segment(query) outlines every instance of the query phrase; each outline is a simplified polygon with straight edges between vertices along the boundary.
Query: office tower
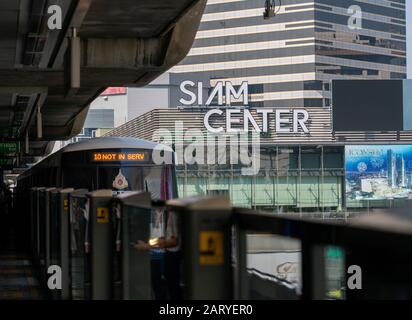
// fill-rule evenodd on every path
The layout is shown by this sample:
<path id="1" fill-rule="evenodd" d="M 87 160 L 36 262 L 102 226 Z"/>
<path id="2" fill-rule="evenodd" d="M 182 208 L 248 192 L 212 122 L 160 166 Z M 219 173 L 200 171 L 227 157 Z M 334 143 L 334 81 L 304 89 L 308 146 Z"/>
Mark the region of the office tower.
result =
<path id="1" fill-rule="evenodd" d="M 388 183 L 390 187 L 396 187 L 397 183 L 396 182 L 396 166 L 396 155 L 392 152 L 394 151 L 390 149 L 387 153 L 387 163 L 388 179 Z"/>
<path id="2" fill-rule="evenodd" d="M 251 107 L 311 107 L 330 106 L 330 79 L 393 79 L 406 78 L 406 29 L 405 0 L 373 0 L 351 1 L 321 0 L 277 0 L 276 17 L 263 20 L 264 0 L 209 0 L 204 16 L 193 47 L 186 59 L 171 71 L 182 73 L 186 79 L 210 79 L 211 86 L 220 81 L 231 81 L 239 86 L 243 80 L 249 82 Z M 358 22 L 349 11 L 355 5 L 362 10 L 361 29 L 352 29 L 358 26 Z"/>
<path id="3" fill-rule="evenodd" d="M 401 176 L 400 187 L 405 188 L 407 187 L 406 174 L 406 164 L 403 154 L 401 157 Z"/>

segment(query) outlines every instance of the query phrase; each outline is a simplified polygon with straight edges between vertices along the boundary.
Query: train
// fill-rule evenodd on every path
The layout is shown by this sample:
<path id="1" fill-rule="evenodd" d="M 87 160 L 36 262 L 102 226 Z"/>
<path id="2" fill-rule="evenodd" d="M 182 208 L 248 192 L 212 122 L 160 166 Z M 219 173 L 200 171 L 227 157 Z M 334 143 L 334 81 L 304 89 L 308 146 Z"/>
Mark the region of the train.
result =
<path id="1" fill-rule="evenodd" d="M 164 283 L 156 288 L 152 258 L 156 255 L 152 252 L 141 252 L 135 248 L 136 241 L 154 238 L 153 219 L 163 210 L 167 211 L 165 201 L 178 198 L 174 158 L 174 153 L 171 148 L 152 142 L 131 138 L 106 137 L 93 139 L 69 145 L 46 158 L 19 176 L 17 183 L 17 203 L 20 207 L 21 221 L 28 226 L 23 236 L 28 244 L 41 282 L 48 283 L 48 266 L 62 266 L 63 291 L 50 291 L 53 299 L 63 299 L 86 300 L 101 297 L 99 293 L 93 292 L 92 283 L 111 283 L 113 287 L 103 296 L 118 299 L 163 299 Z M 250 299 L 298 299 L 301 293 L 301 250 L 299 242 L 259 234 L 248 234 L 247 270 L 249 287 Z M 112 218 L 108 233 L 101 233 L 102 224 L 98 222 L 93 225 L 88 219 L 92 211 L 87 193 L 98 190 L 107 197 L 112 199 L 108 209 Z M 141 191 L 150 193 L 150 198 L 154 200 L 151 204 L 151 212 L 139 212 L 135 215 L 131 209 L 123 213 L 117 206 L 119 197 L 128 195 L 129 191 Z M 102 263 L 92 252 L 105 253 L 111 258 Z M 162 158 L 172 161 L 159 164 L 155 153 L 162 149 Z M 68 201 L 66 214 L 61 210 L 64 199 Z M 136 281 L 137 273 L 142 278 L 147 277 L 145 282 Z M 115 217 L 117 212 L 122 212 L 123 222 Z M 97 273 L 106 281 L 98 281 Z M 340 288 L 334 282 L 332 288 Z M 170 212 L 164 215 L 170 217 Z"/>
<path id="2" fill-rule="evenodd" d="M 135 138 L 117 137 L 103 137 L 88 140 L 68 145 L 57 152 L 49 156 L 19 176 L 17 183 L 17 190 L 20 195 L 27 195 L 30 189 L 34 187 L 88 189 L 89 191 L 106 189 L 110 189 L 118 193 L 126 191 L 149 191 L 154 199 L 169 199 L 177 196 L 176 180 L 174 166 L 174 155 L 172 149 L 156 143 Z M 161 149 L 164 154 L 162 158 L 172 160 L 162 164 L 157 164 L 153 157 L 153 151 Z"/>
<path id="3" fill-rule="evenodd" d="M 174 160 L 174 151 L 167 146 L 152 142 L 134 138 L 118 137 L 102 137 L 71 144 L 50 155 L 20 175 L 17 180 L 15 203 L 19 215 L 18 219 L 21 232 L 17 237 L 25 246 L 24 250 L 30 253 L 42 284 L 47 283 L 49 266 L 57 265 L 62 267 L 63 272 L 70 272 L 70 289 L 64 291 L 70 295 L 59 298 L 82 299 L 89 299 L 91 295 L 89 286 L 91 273 L 90 264 L 91 255 L 85 251 L 89 233 L 93 232 L 87 224 L 87 217 L 81 213 L 88 211 L 85 207 L 88 193 L 103 191 L 112 198 L 136 192 L 150 193 L 150 197 L 154 202 L 163 203 L 178 196 Z M 59 209 L 59 204 L 66 191 L 67 215 Z M 120 251 L 105 248 L 113 254 L 113 261 L 120 266 Z M 120 221 L 109 222 L 114 229 L 119 228 Z M 121 271 L 116 267 L 116 274 Z M 112 279 L 119 279 L 115 274 Z M 59 299 L 58 295 L 50 298 Z"/>

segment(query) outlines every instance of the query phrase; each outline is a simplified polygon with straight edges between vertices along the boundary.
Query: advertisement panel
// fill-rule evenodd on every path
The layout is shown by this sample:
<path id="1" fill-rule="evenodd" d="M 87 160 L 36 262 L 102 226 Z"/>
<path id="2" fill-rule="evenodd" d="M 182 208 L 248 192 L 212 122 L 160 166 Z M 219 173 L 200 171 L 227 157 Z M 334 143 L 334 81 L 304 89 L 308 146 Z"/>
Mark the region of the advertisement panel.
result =
<path id="1" fill-rule="evenodd" d="M 369 131 L 412 131 L 412 80 L 407 80 L 332 80 L 332 86 L 333 106 L 332 110 L 333 116 L 333 130 L 337 132 L 343 132 L 358 131 L 362 132 Z"/>
<path id="2" fill-rule="evenodd" d="M 102 94 L 101 92 L 101 96 L 118 95 L 122 94 L 126 94 L 127 92 L 127 88 L 123 87 L 108 87 Z"/>
<path id="3" fill-rule="evenodd" d="M 403 199 L 412 199 L 412 145 L 364 145 L 360 146 L 346 146 L 345 152 L 346 162 L 346 198 L 349 200 L 372 200 Z"/>

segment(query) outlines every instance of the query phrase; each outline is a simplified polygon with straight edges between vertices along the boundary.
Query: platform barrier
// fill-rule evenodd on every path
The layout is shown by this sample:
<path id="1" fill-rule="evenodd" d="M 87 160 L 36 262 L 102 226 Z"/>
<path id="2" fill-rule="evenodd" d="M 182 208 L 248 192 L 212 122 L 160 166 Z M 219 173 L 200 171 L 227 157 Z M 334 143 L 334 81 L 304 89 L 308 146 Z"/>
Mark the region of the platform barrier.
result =
<path id="1" fill-rule="evenodd" d="M 69 210 L 70 214 L 69 235 L 70 247 L 67 258 L 70 262 L 69 272 L 70 278 L 69 282 L 70 288 L 70 298 L 74 300 L 85 300 L 90 299 L 90 269 L 89 246 L 88 223 L 87 214 L 88 208 L 88 204 L 86 195 L 89 190 L 83 189 L 73 191 L 69 195 Z"/>
<path id="2" fill-rule="evenodd" d="M 232 287 L 233 279 L 231 263 L 231 209 L 229 199 L 217 197 L 218 198 L 195 198 L 169 201 L 167 205 L 170 211 L 176 213 L 181 229 L 181 243 L 183 258 L 183 277 L 186 290 L 185 294 L 185 298 L 190 300 L 209 299 L 228 299 L 232 298 Z"/>
<path id="3" fill-rule="evenodd" d="M 40 190 L 45 189 L 36 187 L 30 190 L 30 214 L 31 226 L 30 226 L 32 245 L 31 244 L 32 254 L 36 260 L 40 253 L 40 249 L 39 226 L 39 196 Z"/>
<path id="4" fill-rule="evenodd" d="M 40 187 L 33 189 L 33 206 L 32 210 L 34 225 L 33 232 L 34 246 L 34 250 L 33 254 L 35 258 L 36 265 L 40 268 L 44 262 L 45 236 L 45 192 L 46 188 Z"/>
<path id="5" fill-rule="evenodd" d="M 69 228 L 70 222 L 69 199 L 70 194 L 75 190 L 71 188 L 65 189 L 56 189 L 51 192 L 50 215 L 50 265 L 61 267 L 61 290 L 53 290 L 52 295 L 54 299 L 61 299 L 66 300 L 70 298 L 70 273 L 69 275 L 70 267 L 70 237 Z"/>
<path id="6" fill-rule="evenodd" d="M 278 237 L 279 241 L 285 239 L 297 241 L 300 245 L 301 249 L 300 259 L 296 259 L 301 267 L 296 269 L 301 275 L 301 294 L 297 295 L 302 299 L 403 299 L 412 297 L 412 276 L 408 271 L 412 265 L 412 253 L 410 249 L 412 242 L 412 221 L 406 216 L 392 211 L 373 216 L 369 215 L 352 220 L 348 223 L 324 222 L 316 220 L 294 219 L 287 217 L 278 217 L 267 214 L 258 214 L 252 211 L 240 209 L 235 209 L 233 213 L 236 227 L 240 230 L 239 237 L 247 230 L 247 234 L 253 233 L 268 234 Z M 238 274 L 240 284 L 239 298 L 250 298 L 250 289 L 249 282 L 244 280 L 245 272 L 245 262 Z M 361 288 L 351 288 L 348 284 L 354 270 L 361 270 Z M 248 248 L 237 251 L 241 261 L 245 261 L 244 254 Z M 243 241 L 238 238 L 238 243 Z"/>
<path id="7" fill-rule="evenodd" d="M 88 239 L 86 238 L 85 246 L 90 250 L 91 295 L 91 299 L 96 300 L 104 300 L 113 298 L 113 292 L 112 288 L 113 278 L 113 269 L 112 258 L 114 254 L 113 245 L 114 241 L 113 226 L 113 220 L 110 212 L 111 210 L 112 190 L 99 190 L 87 194 L 87 198 L 90 202 L 90 205 L 88 221 L 90 226 Z"/>
<path id="8" fill-rule="evenodd" d="M 121 262 L 121 273 L 120 277 L 121 285 L 121 289 L 120 298 L 126 300 L 148 300 L 152 299 L 151 275 L 151 257 L 149 251 L 145 249 L 143 243 L 146 244 L 150 239 L 150 226 L 152 214 L 152 201 L 149 193 L 132 192 L 119 195 L 115 200 L 114 205 L 116 218 L 121 220 L 121 228 L 116 231 L 116 250 Z M 138 250 L 139 241 L 142 248 Z"/>
<path id="9" fill-rule="evenodd" d="M 412 295 L 412 275 L 408 271 L 412 266 L 412 252 L 409 248 L 412 244 L 412 222 L 407 213 L 401 214 L 393 211 L 375 215 L 366 215 L 348 222 L 295 218 L 258 212 L 246 209 L 230 208 L 228 198 L 196 198 L 169 202 L 169 207 L 178 213 L 182 221 L 182 242 L 188 299 L 303 299 L 312 300 L 335 299 L 410 299 Z M 359 284 L 351 278 L 358 270 Z"/>
<path id="10" fill-rule="evenodd" d="M 208 300 L 299 299 L 315 300 L 332 299 L 412 299 L 412 275 L 409 271 L 412 266 L 412 222 L 409 211 L 399 212 L 393 210 L 373 215 L 367 215 L 346 221 L 312 219 L 261 213 L 248 209 L 232 208 L 227 197 L 212 197 L 154 201 L 146 192 L 126 192 L 118 195 L 109 190 L 94 191 L 50 188 L 32 188 L 30 194 L 30 214 L 33 257 L 46 283 L 47 268 L 51 265 L 60 266 L 62 271 L 62 289 L 50 292 L 53 299 L 98 300 L 116 299 L 193 300 L 204 299 Z M 360 271 L 360 284 L 352 281 L 353 274 Z"/>

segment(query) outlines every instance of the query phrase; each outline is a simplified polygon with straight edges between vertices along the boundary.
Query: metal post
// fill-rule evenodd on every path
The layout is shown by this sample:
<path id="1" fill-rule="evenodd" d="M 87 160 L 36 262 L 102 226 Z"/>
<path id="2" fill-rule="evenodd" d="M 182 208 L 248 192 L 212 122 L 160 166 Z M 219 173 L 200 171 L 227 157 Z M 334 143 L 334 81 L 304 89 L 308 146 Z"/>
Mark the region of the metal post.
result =
<path id="1" fill-rule="evenodd" d="M 114 245 L 113 240 L 112 220 L 110 214 L 110 208 L 112 197 L 112 190 L 99 190 L 87 194 L 90 204 L 89 218 L 91 237 L 91 296 L 92 300 L 110 300 L 113 295 L 113 269 L 112 262 Z"/>
<path id="2" fill-rule="evenodd" d="M 276 200 L 277 210 L 277 214 L 280 214 L 280 210 L 279 193 L 279 148 L 280 147 L 276 146 Z"/>
<path id="3" fill-rule="evenodd" d="M 74 191 L 74 189 L 65 189 L 60 191 L 59 196 L 59 208 L 60 234 L 60 245 L 59 252 L 60 250 L 59 265 L 61 266 L 62 274 L 62 288 L 60 296 L 61 300 L 68 300 L 71 298 L 70 281 L 70 222 L 69 199 L 70 193 Z"/>
<path id="4" fill-rule="evenodd" d="M 233 298 L 233 280 L 231 254 L 231 214 L 230 199 L 227 197 L 210 197 L 208 198 L 194 198 L 179 200 L 173 200 L 168 202 L 168 207 L 172 212 L 176 212 L 181 223 L 184 273 L 185 284 L 187 289 L 185 298 L 191 300 L 225 300 Z"/>
<path id="5" fill-rule="evenodd" d="M 70 219 L 69 232 L 70 238 L 69 253 L 70 278 L 69 276 L 70 285 L 70 298 L 76 300 L 81 300 L 90 299 L 90 269 L 88 264 L 90 261 L 90 255 L 89 248 L 86 244 L 89 240 L 89 211 L 88 201 L 86 197 L 88 190 L 84 189 L 80 189 L 74 191 L 69 194 L 69 209 Z M 87 212 L 87 221 L 86 218 L 86 214 Z"/>
<path id="6" fill-rule="evenodd" d="M 49 192 L 49 234 L 48 238 L 49 244 L 49 257 L 50 255 L 49 266 L 59 266 L 61 269 L 61 265 L 58 253 L 60 250 L 60 227 L 61 223 L 60 218 L 60 209 L 59 205 L 60 191 L 62 189 L 55 189 Z M 60 299 L 61 291 L 60 289 L 58 290 L 52 290 L 51 294 L 53 299 Z"/>
<path id="7" fill-rule="evenodd" d="M 81 43 L 80 39 L 77 34 L 77 29 L 73 27 L 72 32 L 72 36 L 70 39 L 70 45 L 71 43 L 70 50 L 70 89 L 79 89 L 80 87 L 81 74 L 80 70 L 81 52 Z"/>
<path id="8" fill-rule="evenodd" d="M 302 153 L 301 146 L 299 146 L 298 161 L 298 166 L 299 178 L 296 180 L 300 182 L 296 183 L 298 184 L 296 191 L 297 191 L 296 194 L 297 203 L 299 206 L 299 213 L 301 218 L 303 216 L 302 211 L 302 203 L 301 199 L 302 195 L 301 196 L 302 182 Z"/>
<path id="9" fill-rule="evenodd" d="M 116 198 L 119 206 L 121 219 L 121 232 L 120 239 L 122 247 L 122 273 L 121 277 L 122 285 L 122 299 L 127 300 L 151 300 L 151 259 L 149 251 L 139 251 L 134 248 L 134 245 L 138 240 L 146 242 L 150 239 L 151 205 L 151 197 L 150 193 L 133 192 L 120 195 Z"/>
<path id="10" fill-rule="evenodd" d="M 327 290 L 326 285 L 326 275 L 327 277 L 325 265 L 326 264 L 325 257 L 325 247 L 320 245 L 313 245 L 311 249 L 312 259 L 312 284 L 313 282 L 312 291 L 312 300 L 322 300 L 326 299 L 326 294 Z"/>
<path id="11" fill-rule="evenodd" d="M 321 184 L 319 189 L 319 199 L 320 205 L 322 209 L 322 215 L 324 219 L 325 208 L 324 197 L 324 184 L 325 180 L 324 179 L 325 175 L 324 158 L 324 148 L 325 147 L 321 146 Z"/>
<path id="12" fill-rule="evenodd" d="M 35 229 L 35 254 L 36 262 L 40 265 L 40 251 L 41 246 L 40 235 L 40 191 L 44 189 L 45 188 L 35 188 L 35 193 L 34 198 L 35 196 L 35 201 L 34 205 L 35 205 L 34 209 Z"/>
<path id="13" fill-rule="evenodd" d="M 31 189 L 30 205 L 31 209 L 31 234 L 32 248 L 32 252 L 35 258 L 37 258 L 39 252 L 38 227 L 38 199 L 39 195 L 38 188 L 35 187 Z"/>
<path id="14" fill-rule="evenodd" d="M 29 133 L 27 129 L 25 136 L 25 154 L 29 154 L 30 152 L 29 137 Z"/>
<path id="15" fill-rule="evenodd" d="M 320 246 L 313 244 L 307 236 L 302 239 L 302 282 L 303 286 L 302 295 L 302 299 L 307 300 L 324 300 L 326 297 L 326 278 L 325 267 L 324 248 Z"/>
<path id="16" fill-rule="evenodd" d="M 46 244 L 45 239 L 46 233 L 45 228 L 46 230 L 45 211 L 46 211 L 45 206 L 45 192 L 46 188 L 39 188 L 38 193 L 39 191 L 38 202 L 38 215 L 37 213 L 38 221 L 38 225 L 37 223 L 38 231 L 38 250 L 39 264 L 41 272 L 41 276 L 45 274 L 44 270 L 45 264 L 45 256 Z"/>
<path id="17" fill-rule="evenodd" d="M 235 272 L 234 279 L 234 300 L 249 300 L 249 283 L 247 269 L 247 231 L 243 230 L 239 225 L 235 224 L 235 263 L 234 272 Z"/>
<path id="18" fill-rule="evenodd" d="M 43 138 L 42 121 L 41 105 L 38 105 L 37 110 L 37 137 L 38 139 L 42 139 Z"/>
<path id="19" fill-rule="evenodd" d="M 45 211 L 45 261 L 45 269 L 47 275 L 47 270 L 51 264 L 51 213 L 52 215 L 51 208 L 51 192 L 57 189 L 55 188 L 49 188 L 45 190 L 45 195 L 44 199 L 45 205 L 44 207 Z"/>

